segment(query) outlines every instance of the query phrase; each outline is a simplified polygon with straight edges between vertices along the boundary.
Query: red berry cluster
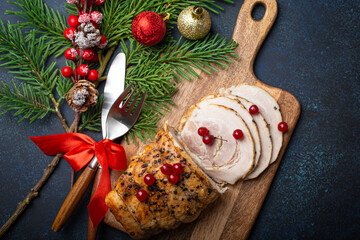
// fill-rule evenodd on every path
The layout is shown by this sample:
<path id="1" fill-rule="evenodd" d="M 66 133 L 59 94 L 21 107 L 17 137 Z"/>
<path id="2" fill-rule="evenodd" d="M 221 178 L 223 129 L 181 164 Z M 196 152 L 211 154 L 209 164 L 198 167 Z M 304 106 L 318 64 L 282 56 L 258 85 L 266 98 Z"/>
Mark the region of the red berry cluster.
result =
<path id="1" fill-rule="evenodd" d="M 168 176 L 168 181 L 172 184 L 176 184 L 179 180 L 180 179 L 179 175 L 183 173 L 184 170 L 182 165 L 181 163 L 177 163 L 173 165 L 168 164 L 164 164 L 160 169 L 162 173 Z"/>
<path id="2" fill-rule="evenodd" d="M 177 163 L 173 165 L 168 164 L 164 164 L 160 169 L 163 174 L 168 176 L 168 181 L 172 184 L 176 184 L 179 180 L 180 179 L 179 175 L 183 173 L 184 169 L 181 163 Z M 144 189 L 140 189 L 136 194 L 137 199 L 140 201 L 144 201 L 148 198 L 148 194 Z M 155 177 L 151 174 L 146 174 L 144 178 L 144 183 L 150 186 L 154 184 L 155 182 Z"/>
<path id="3" fill-rule="evenodd" d="M 87 77 L 88 80 L 93 81 L 98 80 L 99 76 L 98 71 L 94 69 L 90 70 L 88 64 L 91 62 L 98 62 L 98 56 L 96 51 L 92 49 L 84 49 L 78 48 L 75 42 L 75 34 L 79 25 L 82 23 L 86 23 L 91 22 L 98 30 L 99 24 L 102 20 L 102 14 L 97 11 L 92 11 L 93 4 L 100 5 L 104 4 L 106 0 L 67 0 L 67 2 L 71 4 L 75 4 L 79 11 L 77 15 L 69 15 L 68 20 L 69 28 L 65 29 L 64 34 L 65 38 L 72 41 L 73 47 L 66 50 L 64 54 L 65 58 L 75 63 L 75 70 L 68 66 L 66 66 L 60 71 L 64 77 L 71 77 L 74 82 L 76 82 L 82 78 Z M 101 39 L 97 47 L 99 48 L 103 48 L 107 45 L 107 40 L 105 36 L 101 35 Z M 86 61 L 86 63 L 82 62 Z"/>
<path id="4" fill-rule="evenodd" d="M 209 134 L 209 130 L 205 127 L 200 127 L 198 130 L 198 135 L 202 137 L 202 140 L 204 144 L 209 145 L 213 144 L 215 138 L 214 136 Z"/>

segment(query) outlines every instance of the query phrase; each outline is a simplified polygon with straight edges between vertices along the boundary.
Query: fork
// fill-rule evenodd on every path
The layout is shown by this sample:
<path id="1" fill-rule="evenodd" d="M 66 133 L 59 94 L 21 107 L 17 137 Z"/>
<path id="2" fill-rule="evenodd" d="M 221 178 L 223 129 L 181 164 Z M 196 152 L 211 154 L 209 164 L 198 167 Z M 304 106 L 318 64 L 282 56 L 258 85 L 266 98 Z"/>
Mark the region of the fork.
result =
<path id="1" fill-rule="evenodd" d="M 136 107 L 134 107 L 138 100 L 142 91 L 141 88 L 135 98 L 133 97 L 139 86 L 136 86 L 124 103 L 123 101 L 130 91 L 133 84 L 132 82 L 116 100 L 111 107 L 108 114 L 105 127 L 106 131 L 105 138 L 113 140 L 122 136 L 129 131 L 136 121 L 140 113 L 147 94 L 147 91 L 143 94 Z M 91 182 L 99 166 L 96 156 L 95 156 L 83 172 L 76 182 L 66 198 L 56 217 L 52 227 L 55 232 L 59 231 L 72 214 Z M 128 109 L 126 108 L 132 99 L 132 102 Z"/>

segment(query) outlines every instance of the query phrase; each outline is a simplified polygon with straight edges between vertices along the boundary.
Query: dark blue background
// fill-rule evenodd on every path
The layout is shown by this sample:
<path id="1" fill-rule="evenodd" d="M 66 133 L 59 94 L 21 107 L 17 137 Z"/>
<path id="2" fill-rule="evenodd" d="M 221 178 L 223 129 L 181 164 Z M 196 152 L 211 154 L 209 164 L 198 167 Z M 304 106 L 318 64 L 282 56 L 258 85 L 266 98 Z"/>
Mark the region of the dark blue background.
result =
<path id="1" fill-rule="evenodd" d="M 267 84 L 290 91 L 298 98 L 302 106 L 302 112 L 295 131 L 278 170 L 271 188 L 250 236 L 251 239 L 359 239 L 360 233 L 360 175 L 360 159 L 359 155 L 360 131 L 360 56 L 360 1 L 330 0 L 278 0 L 279 14 L 274 26 L 259 53 L 254 66 L 257 77 Z M 17 203 L 23 199 L 40 178 L 45 168 L 52 158 L 42 154 L 28 138 L 28 136 L 64 133 L 57 116 L 53 115 L 29 125 L 27 121 L 16 123 L 19 118 L 6 114 L 0 117 L 0 129 L 2 138 L 0 142 L 0 225 L 4 224 L 16 208 Z M 69 190 L 70 169 L 66 161 L 62 160 L 59 166 L 34 201 L 5 236 L 5 239 L 86 239 L 87 217 L 86 206 L 89 200 L 89 191 L 73 216 L 61 232 L 55 234 L 51 229 L 52 223 Z M 236 5 L 222 4 L 226 10 L 217 16 L 212 13 L 213 31 L 230 39 L 242 1 L 236 1 Z M 99 233 L 99 239 L 126 239 L 125 235 L 120 232 L 102 224 Z M 5 16 L 4 11 L 16 8 L 2 0 L 0 14 L 3 20 L 17 21 L 13 16 Z M 48 1 L 49 5 L 65 14 L 63 0 Z M 8 83 L 12 77 L 5 69 L 1 69 L 0 79 Z M 73 116 L 72 111 L 65 111 L 67 119 L 71 123 Z M 101 138 L 100 134 L 92 134 L 97 140 Z M 59 67 L 63 67 L 63 62 L 59 60 Z"/>

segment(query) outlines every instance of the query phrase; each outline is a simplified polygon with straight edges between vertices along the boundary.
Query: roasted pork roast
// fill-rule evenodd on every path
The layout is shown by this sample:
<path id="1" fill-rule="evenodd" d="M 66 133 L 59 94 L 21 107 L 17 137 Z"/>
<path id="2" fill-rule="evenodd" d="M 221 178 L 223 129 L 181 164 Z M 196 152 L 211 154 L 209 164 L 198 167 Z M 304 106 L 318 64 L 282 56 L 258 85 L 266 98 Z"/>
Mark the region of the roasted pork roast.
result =
<path id="1" fill-rule="evenodd" d="M 154 142 L 148 145 L 137 155 L 132 157 L 127 169 L 121 174 L 116 186 L 106 197 L 106 203 L 115 217 L 121 224 L 126 232 L 134 239 L 140 239 L 147 238 L 164 230 L 171 230 L 183 223 L 193 222 L 205 208 L 227 190 L 226 184 L 235 184 L 237 181 L 256 178 L 277 158 L 282 145 L 283 134 L 277 130 L 277 124 L 282 121 L 280 109 L 275 99 L 264 90 L 258 87 L 247 85 L 241 85 L 220 90 L 220 94 L 207 96 L 191 107 L 181 120 L 177 130 L 165 124 L 155 137 Z M 211 143 L 205 142 L 198 132 L 198 128 L 205 128 L 213 138 Z M 241 138 L 234 137 L 234 129 L 240 129 L 243 135 Z M 249 110 L 252 105 L 256 105 L 260 112 L 251 114 Z M 145 175 L 151 175 L 154 180 L 150 185 L 145 179 Z M 174 172 L 167 172 L 162 168 L 166 165 L 172 167 Z M 138 198 L 139 191 L 146 192 L 146 198 Z M 174 165 L 181 166 L 180 170 L 175 171 Z"/>

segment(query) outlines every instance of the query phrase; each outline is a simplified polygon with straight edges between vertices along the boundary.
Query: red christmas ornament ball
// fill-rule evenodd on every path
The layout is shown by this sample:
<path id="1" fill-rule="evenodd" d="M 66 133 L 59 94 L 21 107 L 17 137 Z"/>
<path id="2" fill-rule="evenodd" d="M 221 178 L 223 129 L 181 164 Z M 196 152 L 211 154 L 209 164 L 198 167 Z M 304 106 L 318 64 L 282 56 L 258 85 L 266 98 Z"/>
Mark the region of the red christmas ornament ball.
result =
<path id="1" fill-rule="evenodd" d="M 99 74 L 97 70 L 93 69 L 91 70 L 90 71 L 88 75 L 88 80 L 93 81 L 94 81 L 98 80 Z"/>
<path id="2" fill-rule="evenodd" d="M 67 20 L 70 27 L 72 27 L 77 28 L 79 24 L 78 17 L 75 15 L 70 15 Z"/>
<path id="3" fill-rule="evenodd" d="M 73 72 L 72 68 L 68 66 L 65 66 L 61 71 L 61 72 L 64 77 L 68 77 L 72 76 Z"/>
<path id="4" fill-rule="evenodd" d="M 145 11 L 138 14 L 135 18 L 132 23 L 132 33 L 135 39 L 140 43 L 148 46 L 152 46 L 158 43 L 162 40 L 165 35 L 166 31 L 166 25 L 162 17 L 158 14 L 154 12 L 150 11 Z"/>

